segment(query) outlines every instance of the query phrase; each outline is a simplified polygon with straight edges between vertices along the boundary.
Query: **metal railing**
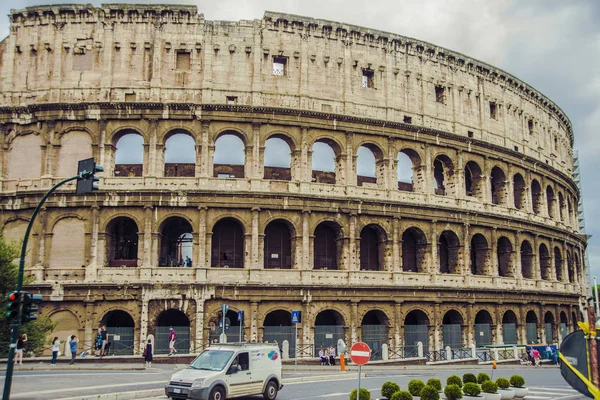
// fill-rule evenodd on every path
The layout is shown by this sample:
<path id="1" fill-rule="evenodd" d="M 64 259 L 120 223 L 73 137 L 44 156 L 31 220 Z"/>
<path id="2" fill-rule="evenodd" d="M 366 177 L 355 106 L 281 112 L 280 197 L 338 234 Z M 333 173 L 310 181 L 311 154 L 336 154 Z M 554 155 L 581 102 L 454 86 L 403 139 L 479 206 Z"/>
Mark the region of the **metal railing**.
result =
<path id="1" fill-rule="evenodd" d="M 446 351 L 444 350 L 433 350 L 435 351 L 430 351 L 424 352 L 424 355 L 427 360 L 427 361 L 432 362 L 442 361 L 446 361 Z"/>
<path id="2" fill-rule="evenodd" d="M 472 353 L 472 349 L 470 348 L 460 348 L 456 349 L 452 349 L 451 351 L 452 355 L 452 359 L 464 359 L 473 358 Z"/>

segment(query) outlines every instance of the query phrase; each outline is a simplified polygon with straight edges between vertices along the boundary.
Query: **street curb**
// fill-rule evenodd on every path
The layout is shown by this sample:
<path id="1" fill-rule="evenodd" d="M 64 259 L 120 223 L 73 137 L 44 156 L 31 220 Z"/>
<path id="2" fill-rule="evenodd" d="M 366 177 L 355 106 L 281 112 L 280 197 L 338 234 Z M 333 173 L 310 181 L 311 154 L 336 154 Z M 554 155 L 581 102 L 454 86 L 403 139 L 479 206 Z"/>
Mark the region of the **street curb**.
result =
<path id="1" fill-rule="evenodd" d="M 164 388 L 159 389 L 152 389 L 132 391 L 127 392 L 115 393 L 99 394 L 93 395 L 72 397 L 66 398 L 62 398 L 59 400 L 125 400 L 140 399 L 159 396 L 165 394 Z"/>
<path id="2" fill-rule="evenodd" d="M 301 377 L 282 379 L 283 385 L 291 383 L 296 383 L 310 381 L 338 380 L 349 379 L 353 379 L 356 377 L 354 374 L 340 373 L 342 374 L 332 375 L 306 376 Z M 368 375 L 365 373 L 361 373 L 361 377 L 365 377 Z"/>
<path id="3" fill-rule="evenodd" d="M 79 370 L 94 371 L 116 371 L 114 370 L 123 371 L 128 371 L 147 370 L 143 367 L 135 367 L 129 368 L 117 367 L 113 368 L 109 367 L 87 367 L 83 366 L 73 367 L 64 366 L 56 368 L 57 367 L 43 367 L 20 367 L 13 370 L 14 372 L 23 371 L 75 371 Z M 1 367 L 0 371 L 6 371 L 6 367 Z"/>

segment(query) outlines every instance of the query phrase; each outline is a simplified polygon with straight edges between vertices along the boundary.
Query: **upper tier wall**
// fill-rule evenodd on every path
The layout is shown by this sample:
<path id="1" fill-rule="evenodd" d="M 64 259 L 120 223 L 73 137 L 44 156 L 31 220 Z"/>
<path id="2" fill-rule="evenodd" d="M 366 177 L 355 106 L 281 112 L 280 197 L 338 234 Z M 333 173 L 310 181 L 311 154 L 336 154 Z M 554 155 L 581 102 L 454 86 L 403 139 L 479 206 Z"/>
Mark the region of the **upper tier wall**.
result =
<path id="1" fill-rule="evenodd" d="M 11 14 L 11 34 L 0 44 L 0 106 L 20 106 L 44 103 L 84 102 L 181 102 L 213 104 L 229 103 L 311 110 L 397 122 L 404 122 L 487 141 L 553 164 L 571 176 L 573 135 L 570 122 L 559 107 L 527 84 L 499 69 L 457 53 L 415 39 L 350 25 L 285 14 L 266 12 L 262 20 L 230 22 L 206 21 L 195 6 L 163 5 L 102 5 L 99 9 L 89 5 L 55 5 L 13 10 Z M 274 62 L 283 64 L 281 76 L 274 73 Z"/>

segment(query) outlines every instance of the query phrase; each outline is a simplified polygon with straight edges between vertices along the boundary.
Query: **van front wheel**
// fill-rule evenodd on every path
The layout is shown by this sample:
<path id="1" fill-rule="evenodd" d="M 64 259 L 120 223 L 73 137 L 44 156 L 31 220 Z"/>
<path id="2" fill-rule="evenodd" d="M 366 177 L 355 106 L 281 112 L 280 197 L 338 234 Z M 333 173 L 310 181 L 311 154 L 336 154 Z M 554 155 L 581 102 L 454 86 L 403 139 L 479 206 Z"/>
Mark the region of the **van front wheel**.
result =
<path id="1" fill-rule="evenodd" d="M 215 386 L 211 391 L 209 396 L 209 400 L 225 400 L 225 394 L 223 388 L 219 386 Z"/>
<path id="2" fill-rule="evenodd" d="M 266 400 L 275 400 L 277 396 L 278 392 L 278 387 L 276 382 L 274 381 L 270 381 L 267 385 L 263 394 L 263 398 Z"/>

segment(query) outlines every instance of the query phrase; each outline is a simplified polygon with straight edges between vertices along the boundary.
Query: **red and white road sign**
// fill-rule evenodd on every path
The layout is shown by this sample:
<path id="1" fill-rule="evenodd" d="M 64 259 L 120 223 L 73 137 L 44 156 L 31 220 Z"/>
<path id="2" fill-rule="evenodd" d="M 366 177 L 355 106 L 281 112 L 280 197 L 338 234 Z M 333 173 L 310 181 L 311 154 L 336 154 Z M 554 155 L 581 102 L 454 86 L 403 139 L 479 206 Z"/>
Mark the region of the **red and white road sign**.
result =
<path id="1" fill-rule="evenodd" d="M 371 352 L 369 347 L 366 343 L 358 342 L 353 344 L 350 351 L 350 355 L 352 362 L 358 365 L 364 365 L 370 360 Z"/>

